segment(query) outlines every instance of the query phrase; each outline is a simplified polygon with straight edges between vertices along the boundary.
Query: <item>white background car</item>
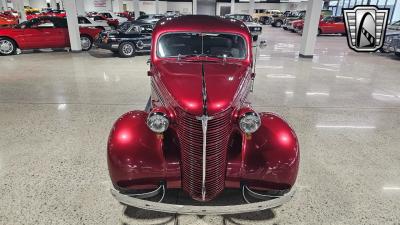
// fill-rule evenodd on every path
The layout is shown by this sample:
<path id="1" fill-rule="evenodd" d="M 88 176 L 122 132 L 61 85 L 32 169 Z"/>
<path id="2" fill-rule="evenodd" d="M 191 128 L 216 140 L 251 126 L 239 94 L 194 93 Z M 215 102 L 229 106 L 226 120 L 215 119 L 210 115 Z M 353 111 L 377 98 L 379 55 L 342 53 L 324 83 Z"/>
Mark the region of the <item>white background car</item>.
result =
<path id="1" fill-rule="evenodd" d="M 105 17 L 110 19 L 114 19 L 118 20 L 120 24 L 124 22 L 128 21 L 128 19 L 124 17 L 117 16 L 115 13 L 111 12 L 99 12 L 101 13 L 97 13 L 103 15 Z"/>
<path id="2" fill-rule="evenodd" d="M 103 30 L 111 30 L 111 28 L 107 22 L 106 20 L 100 20 L 96 21 L 92 19 L 94 18 L 90 18 L 83 16 L 78 16 L 78 22 L 79 26 L 84 27 L 94 27 L 99 28 Z"/>

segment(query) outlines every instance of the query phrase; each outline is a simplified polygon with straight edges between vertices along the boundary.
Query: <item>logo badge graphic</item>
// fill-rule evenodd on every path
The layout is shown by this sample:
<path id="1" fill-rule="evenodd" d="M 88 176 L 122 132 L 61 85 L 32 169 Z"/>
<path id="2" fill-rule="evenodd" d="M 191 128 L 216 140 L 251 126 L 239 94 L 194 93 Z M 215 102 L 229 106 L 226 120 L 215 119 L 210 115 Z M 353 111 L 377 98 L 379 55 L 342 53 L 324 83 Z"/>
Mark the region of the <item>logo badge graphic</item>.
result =
<path id="1" fill-rule="evenodd" d="M 373 52 L 379 49 L 383 46 L 387 24 L 388 21 L 389 9 L 380 9 L 375 6 L 357 6 L 352 9 L 343 9 L 343 13 L 347 34 L 347 39 L 349 47 L 354 50 L 360 52 Z"/>

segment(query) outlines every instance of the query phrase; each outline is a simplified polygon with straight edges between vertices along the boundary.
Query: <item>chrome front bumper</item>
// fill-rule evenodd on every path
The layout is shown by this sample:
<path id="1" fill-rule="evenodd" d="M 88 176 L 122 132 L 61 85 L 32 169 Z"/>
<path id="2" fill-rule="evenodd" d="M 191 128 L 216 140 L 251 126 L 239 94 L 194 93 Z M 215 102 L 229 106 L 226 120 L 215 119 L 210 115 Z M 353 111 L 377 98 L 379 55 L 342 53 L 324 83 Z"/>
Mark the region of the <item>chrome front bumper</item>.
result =
<path id="1" fill-rule="evenodd" d="M 263 210 L 277 207 L 291 200 L 295 193 L 295 189 L 293 188 L 287 193 L 279 197 L 262 195 L 255 192 L 251 190 L 244 186 L 242 191 L 244 199 L 248 202 L 247 198 L 245 196 L 245 191 L 252 197 L 257 198 L 269 197 L 273 199 L 253 203 L 243 204 L 238 205 L 216 206 L 203 206 L 187 205 L 171 204 L 159 202 L 155 202 L 143 199 L 138 198 L 131 195 L 121 193 L 115 189 L 111 189 L 111 193 L 120 203 L 131 206 L 147 210 L 163 212 L 168 213 L 187 214 L 206 215 L 213 215 L 234 214 L 245 213 Z M 157 190 L 161 190 L 160 186 L 156 191 L 148 192 L 152 194 L 145 194 L 147 197 L 155 195 Z M 165 191 L 164 187 L 161 189 Z"/>

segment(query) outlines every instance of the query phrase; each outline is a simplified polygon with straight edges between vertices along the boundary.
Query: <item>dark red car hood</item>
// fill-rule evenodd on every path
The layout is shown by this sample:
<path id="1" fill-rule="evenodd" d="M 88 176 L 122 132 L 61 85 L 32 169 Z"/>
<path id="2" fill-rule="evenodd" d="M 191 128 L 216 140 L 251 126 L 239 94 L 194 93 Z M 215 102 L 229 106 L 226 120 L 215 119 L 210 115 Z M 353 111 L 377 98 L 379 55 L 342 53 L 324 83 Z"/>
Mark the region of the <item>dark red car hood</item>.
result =
<path id="1" fill-rule="evenodd" d="M 206 62 L 186 62 L 164 61 L 158 66 L 161 80 L 173 99 L 177 102 L 180 107 L 187 112 L 199 116 L 203 114 L 202 85 L 202 64 L 204 64 L 205 78 L 207 94 L 207 112 L 209 116 L 223 111 L 231 106 L 233 101 L 240 86 L 242 80 L 245 76 L 248 69 L 248 65 L 240 63 Z"/>

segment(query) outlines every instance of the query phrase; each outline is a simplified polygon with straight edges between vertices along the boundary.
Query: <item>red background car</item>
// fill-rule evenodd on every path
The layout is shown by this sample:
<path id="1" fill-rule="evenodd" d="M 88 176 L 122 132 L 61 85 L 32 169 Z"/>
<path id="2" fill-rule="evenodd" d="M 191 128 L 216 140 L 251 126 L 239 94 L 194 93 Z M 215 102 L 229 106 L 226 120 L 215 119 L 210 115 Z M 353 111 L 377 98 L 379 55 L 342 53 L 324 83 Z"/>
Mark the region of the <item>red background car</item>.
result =
<path id="1" fill-rule="evenodd" d="M 62 48 L 70 46 L 68 29 L 67 26 L 67 22 L 65 18 L 51 17 L 42 17 L 30 20 L 22 23 L 13 28 L 0 29 L 0 55 L 10 55 L 15 53 L 17 48 L 22 50 L 27 49 L 54 48 Z M 86 51 L 91 48 L 96 35 L 102 31 L 96 28 L 84 28 L 79 28 L 81 37 L 82 50 Z"/>
<path id="2" fill-rule="evenodd" d="M 319 25 L 318 31 L 318 35 L 325 34 L 344 34 L 346 33 L 343 18 L 342 16 L 328 16 L 320 20 Z M 300 20 L 302 21 L 296 21 L 296 28 L 294 23 L 293 26 L 297 32 L 302 32 L 304 24 L 304 20 Z"/>

